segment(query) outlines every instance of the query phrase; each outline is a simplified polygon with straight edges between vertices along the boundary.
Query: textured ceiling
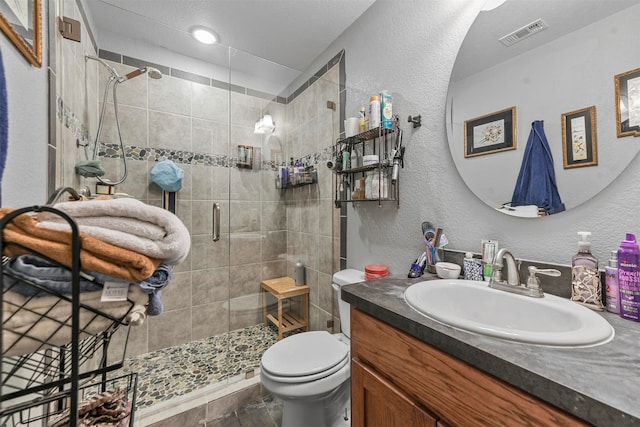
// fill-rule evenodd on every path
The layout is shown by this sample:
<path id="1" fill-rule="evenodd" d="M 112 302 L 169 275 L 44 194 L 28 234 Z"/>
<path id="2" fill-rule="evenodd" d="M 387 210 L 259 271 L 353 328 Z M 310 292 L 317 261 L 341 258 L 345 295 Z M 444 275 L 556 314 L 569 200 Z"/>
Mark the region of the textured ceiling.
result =
<path id="1" fill-rule="evenodd" d="M 457 58 L 452 79 L 457 80 L 473 74 L 569 33 L 622 10 L 637 4 L 638 0 L 509 0 L 495 10 L 480 13 L 466 36 Z M 538 18 L 542 19 L 549 27 L 509 47 L 504 46 L 498 39 L 534 21 Z"/>
<path id="2" fill-rule="evenodd" d="M 216 62 L 215 49 L 199 44 L 189 36 L 189 30 L 194 26 L 204 26 L 212 29 L 220 36 L 222 44 L 296 70 L 304 70 L 348 27 L 376 0 L 82 0 L 93 22 L 98 44 L 113 36 L 146 42 L 205 61 Z"/>

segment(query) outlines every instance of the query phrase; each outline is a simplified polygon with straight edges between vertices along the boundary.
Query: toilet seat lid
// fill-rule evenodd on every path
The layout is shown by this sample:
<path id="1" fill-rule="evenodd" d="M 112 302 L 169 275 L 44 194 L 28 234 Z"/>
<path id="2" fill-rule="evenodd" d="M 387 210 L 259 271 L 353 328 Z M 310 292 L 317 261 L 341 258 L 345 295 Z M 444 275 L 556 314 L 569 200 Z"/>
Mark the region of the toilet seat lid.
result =
<path id="1" fill-rule="evenodd" d="M 278 342 L 265 351 L 262 357 L 262 367 L 272 374 L 284 377 L 296 377 L 312 375 L 328 370 L 342 362 L 349 354 L 349 347 L 325 331 L 313 331 L 290 336 Z"/>

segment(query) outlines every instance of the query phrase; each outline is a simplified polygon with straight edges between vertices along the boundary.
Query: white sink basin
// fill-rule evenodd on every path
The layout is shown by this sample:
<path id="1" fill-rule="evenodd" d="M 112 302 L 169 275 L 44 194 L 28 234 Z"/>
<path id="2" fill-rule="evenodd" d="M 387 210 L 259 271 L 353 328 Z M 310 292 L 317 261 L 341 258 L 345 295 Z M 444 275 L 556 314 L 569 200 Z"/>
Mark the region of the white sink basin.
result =
<path id="1" fill-rule="evenodd" d="M 533 298 L 490 288 L 483 282 L 453 279 L 420 282 L 408 288 L 404 296 L 407 303 L 418 312 L 445 325 L 480 334 L 512 341 L 541 345 L 567 347 L 588 347 L 604 344 L 613 339 L 614 329 L 602 316 L 585 307 L 566 299 L 547 294 L 542 298 Z"/>

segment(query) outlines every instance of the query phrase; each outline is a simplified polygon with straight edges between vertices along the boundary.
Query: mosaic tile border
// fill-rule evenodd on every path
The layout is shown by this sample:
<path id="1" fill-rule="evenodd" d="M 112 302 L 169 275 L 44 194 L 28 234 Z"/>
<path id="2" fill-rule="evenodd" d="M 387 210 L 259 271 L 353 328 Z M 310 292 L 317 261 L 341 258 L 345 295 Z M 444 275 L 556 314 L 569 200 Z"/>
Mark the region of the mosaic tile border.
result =
<path id="1" fill-rule="evenodd" d="M 60 97 L 56 97 L 56 116 L 59 122 L 67 128 L 71 130 L 79 144 L 86 145 L 93 143 L 89 138 L 89 131 L 78 117 L 64 102 Z"/>
<path id="2" fill-rule="evenodd" d="M 223 155 L 209 154 L 163 148 L 129 146 L 125 146 L 125 155 L 127 160 L 148 161 L 152 160 L 156 161 L 171 160 L 178 164 L 182 164 L 199 165 L 217 167 L 237 167 L 238 158 Z M 319 152 L 308 154 L 300 158 L 294 159 L 308 165 L 319 165 L 334 158 L 333 147 L 328 147 Z M 99 157 L 104 158 L 122 158 L 122 153 L 119 144 L 101 144 L 101 148 L 99 151 Z M 281 166 L 285 166 L 285 162 L 277 163 L 279 162 L 261 160 L 261 170 L 274 170 Z"/>

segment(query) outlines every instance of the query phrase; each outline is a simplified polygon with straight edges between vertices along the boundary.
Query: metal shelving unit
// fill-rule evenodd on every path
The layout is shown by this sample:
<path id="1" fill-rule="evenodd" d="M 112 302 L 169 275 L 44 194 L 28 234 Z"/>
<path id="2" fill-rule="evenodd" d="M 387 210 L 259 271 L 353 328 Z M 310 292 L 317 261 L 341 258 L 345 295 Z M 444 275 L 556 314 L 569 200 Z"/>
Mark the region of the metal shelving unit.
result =
<path id="1" fill-rule="evenodd" d="M 336 182 L 336 206 L 340 206 L 341 202 L 354 203 L 369 203 L 374 202 L 381 206 L 383 202 L 395 202 L 398 208 L 400 204 L 399 190 L 400 182 L 398 173 L 394 183 L 392 179 L 395 160 L 398 168 L 402 166 L 402 156 L 404 151 L 401 145 L 401 131 L 398 125 L 397 115 L 393 121 L 393 125 L 391 129 L 379 127 L 337 141 L 334 147 L 334 153 L 337 158 L 342 158 L 342 153 L 346 150 L 350 153 L 353 149 L 362 151 L 363 155 L 373 154 L 379 156 L 379 163 L 344 169 L 336 170 L 337 177 Z M 356 187 L 356 180 L 364 178 L 366 173 L 372 171 L 377 171 L 378 185 L 377 197 L 353 199 L 353 192 Z M 383 181 L 387 180 L 387 192 L 385 197 Z"/>
<path id="2" fill-rule="evenodd" d="M 76 426 L 81 418 L 86 418 L 91 409 L 99 408 L 95 401 L 101 399 L 113 409 L 114 402 L 109 400 L 109 389 L 116 390 L 126 412 L 119 421 L 133 425 L 137 375 L 133 373 L 116 378 L 108 378 L 108 373 L 122 367 L 126 345 L 118 355 L 108 355 L 108 345 L 114 333 L 121 327 L 129 327 L 125 319 L 135 303 L 128 299 L 124 304 L 125 315 L 115 317 L 85 302 L 80 291 L 81 258 L 81 242 L 79 230 L 73 219 L 63 212 L 50 206 L 63 193 L 68 192 L 77 199 L 79 195 L 72 189 L 66 188 L 57 191 L 46 205 L 17 209 L 0 218 L 0 247 L 4 260 L 0 266 L 2 331 L 0 346 L 0 426 L 20 426 L 67 425 Z M 18 228 L 29 215 L 41 212 L 53 213 L 64 219 L 71 228 L 68 242 L 71 265 L 64 265 L 33 249 L 20 237 Z M 9 270 L 5 263 L 22 253 L 36 256 L 69 271 L 72 294 L 61 293 Z M 25 296 L 24 289 L 29 289 L 29 296 Z M 44 297 L 48 304 L 40 302 Z"/>

